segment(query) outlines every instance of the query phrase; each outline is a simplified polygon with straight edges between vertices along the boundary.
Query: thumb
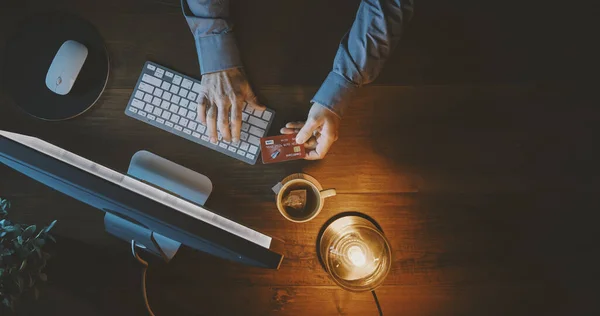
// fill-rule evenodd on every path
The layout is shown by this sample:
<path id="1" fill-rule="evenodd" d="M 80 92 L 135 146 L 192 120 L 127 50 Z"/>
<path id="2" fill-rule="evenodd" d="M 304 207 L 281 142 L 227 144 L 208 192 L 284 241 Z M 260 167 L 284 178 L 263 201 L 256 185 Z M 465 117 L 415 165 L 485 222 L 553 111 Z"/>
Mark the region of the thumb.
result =
<path id="1" fill-rule="evenodd" d="M 312 136 L 314 131 L 319 127 L 319 125 L 317 121 L 311 118 L 309 118 L 305 125 L 302 128 L 298 133 L 296 137 L 296 143 L 299 144 L 303 144 Z"/>

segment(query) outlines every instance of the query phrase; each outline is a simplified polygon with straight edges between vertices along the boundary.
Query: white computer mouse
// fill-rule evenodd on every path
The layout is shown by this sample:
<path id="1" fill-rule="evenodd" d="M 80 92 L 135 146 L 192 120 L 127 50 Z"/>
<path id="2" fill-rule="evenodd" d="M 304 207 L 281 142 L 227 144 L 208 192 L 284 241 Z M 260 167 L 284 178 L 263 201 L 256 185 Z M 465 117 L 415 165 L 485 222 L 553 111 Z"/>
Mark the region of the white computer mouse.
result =
<path id="1" fill-rule="evenodd" d="M 68 94 L 71 90 L 81 70 L 88 55 L 88 49 L 82 44 L 73 40 L 68 40 L 61 45 L 50 66 L 46 78 L 46 84 L 49 89 L 57 94 L 62 95 Z"/>

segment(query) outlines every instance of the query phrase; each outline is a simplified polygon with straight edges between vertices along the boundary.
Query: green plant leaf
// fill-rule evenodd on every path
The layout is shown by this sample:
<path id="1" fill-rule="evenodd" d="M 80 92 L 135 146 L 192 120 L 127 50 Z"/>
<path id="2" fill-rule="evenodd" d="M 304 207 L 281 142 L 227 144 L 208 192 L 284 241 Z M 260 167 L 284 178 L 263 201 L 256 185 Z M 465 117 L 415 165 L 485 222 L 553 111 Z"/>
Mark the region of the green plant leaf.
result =
<path id="1" fill-rule="evenodd" d="M 56 243 L 56 241 L 54 237 L 52 235 L 48 234 L 47 233 L 46 237 L 51 240 L 55 243 Z"/>
<path id="2" fill-rule="evenodd" d="M 47 275 L 44 273 L 40 273 L 39 276 L 40 279 L 45 282 L 47 281 Z"/>
<path id="3" fill-rule="evenodd" d="M 56 224 L 57 220 L 53 220 L 44 230 L 46 233 L 50 231 L 54 226 Z"/>
<path id="4" fill-rule="evenodd" d="M 24 260 L 23 260 L 20 266 L 19 271 L 23 271 L 27 265 L 27 259 L 26 259 Z"/>
<path id="5" fill-rule="evenodd" d="M 23 239 L 27 239 L 31 237 L 35 232 L 37 229 L 36 225 L 32 225 L 28 227 L 23 231 L 22 236 Z"/>
<path id="6" fill-rule="evenodd" d="M 39 291 L 37 287 L 38 286 L 34 287 L 34 297 L 37 301 L 39 298 Z"/>
<path id="7" fill-rule="evenodd" d="M 34 244 L 35 246 L 40 247 L 44 246 L 46 241 L 45 240 L 41 238 L 38 238 L 34 240 Z"/>

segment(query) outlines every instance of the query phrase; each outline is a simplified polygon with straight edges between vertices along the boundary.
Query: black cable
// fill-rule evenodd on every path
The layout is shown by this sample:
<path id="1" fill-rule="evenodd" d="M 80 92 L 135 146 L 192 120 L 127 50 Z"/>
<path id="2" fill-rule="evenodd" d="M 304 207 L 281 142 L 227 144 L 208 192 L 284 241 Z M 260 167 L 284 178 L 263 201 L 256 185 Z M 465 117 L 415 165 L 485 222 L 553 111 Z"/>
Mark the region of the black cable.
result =
<path id="1" fill-rule="evenodd" d="M 380 316 L 383 316 L 383 313 L 377 296 L 374 290 L 371 291 L 371 292 L 374 298 L 378 311 Z"/>
<path id="2" fill-rule="evenodd" d="M 143 265 L 142 278 L 142 292 L 145 304 L 145 305 L 150 316 L 155 316 L 149 304 L 147 295 L 146 286 L 146 277 L 148 266 L 148 262 L 144 260 L 137 254 L 136 249 L 135 241 L 133 239 L 131 243 L 132 255 Z"/>

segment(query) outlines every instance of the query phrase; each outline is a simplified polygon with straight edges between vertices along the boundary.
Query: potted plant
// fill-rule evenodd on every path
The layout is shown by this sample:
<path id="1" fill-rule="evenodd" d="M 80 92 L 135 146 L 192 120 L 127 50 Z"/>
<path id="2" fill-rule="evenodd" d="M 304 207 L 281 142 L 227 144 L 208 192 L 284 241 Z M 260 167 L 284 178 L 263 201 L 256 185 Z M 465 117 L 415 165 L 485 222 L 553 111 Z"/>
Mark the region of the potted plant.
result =
<path id="1" fill-rule="evenodd" d="M 14 310 L 15 303 L 22 295 L 31 295 L 37 299 L 39 295 L 38 283 L 47 281 L 47 276 L 43 271 L 50 256 L 48 253 L 42 250 L 48 240 L 56 241 L 49 233 L 56 221 L 38 231 L 36 225 L 28 225 L 13 223 L 7 218 L 8 212 L 10 205 L 9 201 L 0 198 L 0 310 L 8 308 Z"/>

